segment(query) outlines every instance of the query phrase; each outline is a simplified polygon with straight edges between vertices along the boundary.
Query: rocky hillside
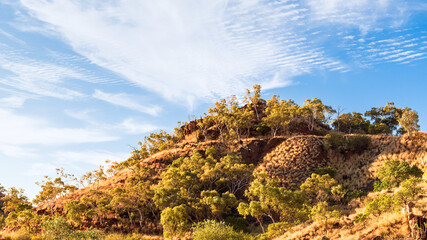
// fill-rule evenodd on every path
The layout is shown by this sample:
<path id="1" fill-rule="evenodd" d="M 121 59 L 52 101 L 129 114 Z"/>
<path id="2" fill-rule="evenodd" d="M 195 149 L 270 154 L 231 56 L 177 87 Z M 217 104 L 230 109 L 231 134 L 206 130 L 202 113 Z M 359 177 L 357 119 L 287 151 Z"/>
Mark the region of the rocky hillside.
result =
<path id="1" fill-rule="evenodd" d="M 316 169 L 328 166 L 337 170 L 336 179 L 349 189 L 369 189 L 376 178 L 378 167 L 387 160 L 393 159 L 404 160 L 411 164 L 416 164 L 423 170 L 427 170 L 427 133 L 420 132 L 411 135 L 397 136 L 377 136 L 365 135 L 371 139 L 371 146 L 361 153 L 341 152 L 325 148 L 325 136 L 302 135 L 287 137 L 280 137 L 268 139 L 245 139 L 240 142 L 231 143 L 227 146 L 241 154 L 243 162 L 247 164 L 252 164 L 256 166 L 255 171 L 261 172 L 265 171 L 270 176 L 277 179 L 284 187 L 294 189 L 298 187 Z M 225 148 L 224 144 L 218 141 L 196 142 L 181 142 L 176 148 L 157 153 L 143 160 L 142 164 L 153 169 L 160 175 L 174 159 L 188 155 L 195 150 L 203 151 L 210 147 Z M 129 171 L 122 171 L 111 177 L 96 184 L 98 190 L 110 189 L 121 185 L 131 172 Z M 56 201 L 55 211 L 61 212 L 65 203 L 72 199 L 79 199 L 96 186 L 91 186 L 78 190 Z M 44 212 L 44 206 L 40 206 L 39 211 Z"/>

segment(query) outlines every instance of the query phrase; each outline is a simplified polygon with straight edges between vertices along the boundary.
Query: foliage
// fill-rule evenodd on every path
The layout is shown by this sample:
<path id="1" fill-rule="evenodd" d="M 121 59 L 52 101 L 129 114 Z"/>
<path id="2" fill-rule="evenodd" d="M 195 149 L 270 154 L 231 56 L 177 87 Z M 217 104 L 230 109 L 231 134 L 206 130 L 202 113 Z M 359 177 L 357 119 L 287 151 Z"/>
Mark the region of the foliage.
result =
<path id="1" fill-rule="evenodd" d="M 315 125 L 320 123 L 322 124 L 327 123 L 330 119 L 330 115 L 336 112 L 337 111 L 333 110 L 331 106 L 324 105 L 322 101 L 321 100 L 317 98 L 313 98 L 312 100 L 309 99 L 305 100 L 302 107 L 300 107 L 298 111 L 300 115 L 306 119 L 308 123 L 308 127 L 310 131 L 313 131 Z"/>
<path id="2" fill-rule="evenodd" d="M 330 167 L 325 167 L 327 168 L 319 168 L 314 171 L 314 173 L 316 173 L 318 175 L 322 176 L 327 174 L 331 177 L 334 178 L 336 175 L 336 170 L 335 170 Z"/>
<path id="3" fill-rule="evenodd" d="M 412 132 L 419 131 L 420 126 L 418 124 L 419 118 L 418 113 L 407 107 L 405 107 L 402 114 L 398 120 L 398 121 L 402 128 L 411 134 Z"/>
<path id="4" fill-rule="evenodd" d="M 363 213 L 359 213 L 354 220 L 355 223 L 363 223 L 363 224 L 365 228 L 365 223 L 369 218 L 369 214 Z"/>
<path id="5" fill-rule="evenodd" d="M 353 133 L 368 133 L 370 122 L 363 117 L 363 114 L 355 112 L 351 113 L 341 114 L 338 118 L 333 120 L 332 125 L 337 131 L 350 134 Z"/>
<path id="6" fill-rule="evenodd" d="M 167 207 L 173 207 L 184 204 L 188 207 L 190 216 L 199 219 L 203 219 L 211 217 L 220 218 L 228 213 L 236 201 L 235 194 L 245 188 L 250 181 L 253 169 L 252 165 L 243 164 L 239 155 L 232 153 L 218 160 L 214 158 L 215 151 L 207 150 L 204 158 L 200 153 L 195 150 L 190 157 L 176 159 L 162 175 L 162 180 L 155 186 L 153 201 L 161 211 Z"/>
<path id="7" fill-rule="evenodd" d="M 286 221 L 295 224 L 305 221 L 308 215 L 307 201 L 304 193 L 297 191 L 294 192 L 280 188 L 276 180 L 268 178 L 264 173 L 257 175 L 255 180 L 251 184 L 244 194 L 250 201 L 249 203 L 241 202 L 237 209 L 241 215 L 245 217 L 250 215 L 256 219 L 260 226 L 263 232 L 265 232 L 263 224 L 263 216 L 269 217 L 272 222 L 276 223 L 275 215 L 278 215 L 281 221 Z"/>
<path id="8" fill-rule="evenodd" d="M 71 225 L 67 223 L 65 219 L 59 216 L 55 216 L 52 220 L 45 221 L 42 225 L 42 238 L 48 240 L 71 240 L 88 239 L 92 240 L 101 239 L 102 234 L 95 230 L 91 229 L 84 231 L 73 231 Z"/>
<path id="9" fill-rule="evenodd" d="M 63 169 L 56 169 L 57 173 L 57 178 L 53 179 L 47 176 L 45 178 L 42 182 L 37 183 L 42 189 L 35 198 L 33 202 L 36 204 L 43 204 L 43 203 L 47 205 L 49 209 L 51 214 L 53 214 L 53 209 L 54 203 L 57 198 L 66 194 L 67 193 L 75 191 L 77 187 L 71 184 L 68 184 L 69 181 L 78 181 L 72 174 L 66 174 Z"/>
<path id="10" fill-rule="evenodd" d="M 192 239 L 197 240 L 234 240 L 232 239 L 239 240 L 243 240 L 247 239 L 248 240 L 253 239 L 251 235 L 240 232 L 235 231 L 232 227 L 223 222 L 219 222 L 211 220 L 205 220 L 204 222 L 200 222 L 194 225 L 192 229 Z"/>
<path id="11" fill-rule="evenodd" d="M 249 228 L 248 227 L 249 225 L 247 221 L 242 217 L 228 216 L 225 220 L 224 219 L 225 223 L 231 226 L 237 231 L 249 232 Z"/>
<path id="12" fill-rule="evenodd" d="M 267 231 L 263 234 L 258 235 L 256 238 L 258 240 L 268 240 L 273 239 L 282 235 L 293 225 L 286 222 L 276 222 L 278 223 L 273 223 L 269 225 L 268 226 Z"/>
<path id="13" fill-rule="evenodd" d="M 369 131 L 371 134 L 386 133 L 391 133 L 396 130 L 399 123 L 398 120 L 402 115 L 403 109 L 395 107 L 393 102 L 388 102 L 385 107 L 382 106 L 378 108 L 374 107 L 369 111 L 365 112 L 365 116 L 370 117 L 374 124 L 370 126 Z"/>
<path id="14" fill-rule="evenodd" d="M 416 177 L 410 177 L 412 178 L 406 180 L 401 183 L 399 191 L 396 193 L 394 197 L 398 199 L 401 202 L 405 204 L 410 201 L 414 200 L 416 196 L 422 192 L 422 188 L 420 187 L 421 179 Z"/>
<path id="15" fill-rule="evenodd" d="M 180 205 L 172 208 L 168 207 L 162 211 L 160 221 L 163 227 L 163 234 L 165 238 L 175 239 L 175 237 L 179 237 L 183 235 L 189 228 L 189 217 L 185 205 Z"/>
<path id="16" fill-rule="evenodd" d="M 282 132 L 285 130 L 292 119 L 297 113 L 298 107 L 292 100 L 287 100 L 289 101 L 281 100 L 277 95 L 273 95 L 271 100 L 267 101 L 267 107 L 265 111 L 266 116 L 263 118 L 264 124 L 271 129 L 272 136 L 275 137 L 279 130 L 282 130 Z"/>
<path id="17" fill-rule="evenodd" d="M 376 123 L 369 125 L 368 132 L 370 134 L 375 134 L 373 135 L 380 134 L 388 134 L 392 133 L 392 131 L 388 125 L 384 123 Z"/>
<path id="18" fill-rule="evenodd" d="M 338 152 L 345 152 L 346 148 L 346 144 L 347 142 L 345 138 L 342 134 L 336 133 L 330 133 L 326 135 L 325 145 L 326 149 L 331 149 Z"/>
<path id="19" fill-rule="evenodd" d="M 415 165 L 411 167 L 408 163 L 404 161 L 392 160 L 387 160 L 378 170 L 378 177 L 381 182 L 381 188 L 392 189 L 390 188 L 396 187 L 403 181 L 412 177 L 416 177 L 421 178 L 423 174 L 422 170 Z M 378 186 L 376 190 L 379 190 Z"/>
<path id="20" fill-rule="evenodd" d="M 345 193 L 344 189 L 339 185 L 336 180 L 329 176 L 329 174 L 321 175 L 314 173 L 310 176 L 312 177 L 307 178 L 305 182 L 300 186 L 301 190 L 305 193 L 312 203 L 316 204 L 316 203 L 325 201 L 329 202 L 340 201 L 344 197 Z"/>
<path id="21" fill-rule="evenodd" d="M 371 146 L 371 138 L 367 136 L 358 135 L 352 136 L 345 136 L 341 134 L 337 133 L 330 133 L 326 135 L 325 145 L 326 149 L 331 149 L 337 152 L 343 153 L 347 152 L 351 152 L 360 154 Z"/>
<path id="22" fill-rule="evenodd" d="M 371 146 L 371 138 L 367 136 L 357 135 L 353 136 L 349 136 L 347 139 L 347 151 L 348 151 L 360 154 Z"/>
<path id="23" fill-rule="evenodd" d="M 365 214 L 369 215 L 370 214 L 379 215 L 385 212 L 398 211 L 398 207 L 399 203 L 392 196 L 388 194 L 381 194 L 376 198 L 369 202 L 365 210 Z"/>
<path id="24" fill-rule="evenodd" d="M 328 220 L 331 219 L 337 218 L 340 216 L 340 212 L 337 210 L 335 210 L 329 206 L 329 204 L 325 201 L 321 201 L 323 202 L 318 202 L 311 210 L 311 215 L 312 219 L 324 223 L 324 227 L 326 232 L 327 232 L 327 228 Z"/>

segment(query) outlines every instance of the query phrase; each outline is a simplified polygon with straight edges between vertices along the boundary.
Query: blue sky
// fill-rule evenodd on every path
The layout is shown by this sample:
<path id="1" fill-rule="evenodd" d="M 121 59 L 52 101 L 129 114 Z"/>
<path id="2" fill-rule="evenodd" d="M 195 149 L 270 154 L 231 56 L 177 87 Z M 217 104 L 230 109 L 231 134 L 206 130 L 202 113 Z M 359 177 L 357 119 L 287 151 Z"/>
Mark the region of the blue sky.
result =
<path id="1" fill-rule="evenodd" d="M 39 189 L 34 183 L 46 175 L 53 175 L 55 167 L 63 167 L 69 172 L 78 175 L 95 168 L 108 159 L 118 161 L 126 159 L 132 149 L 148 133 L 159 129 L 172 130 L 177 121 L 187 121 L 192 115 L 199 116 L 218 99 L 233 94 L 241 94 L 255 83 L 262 84 L 264 99 L 275 93 L 286 99 L 291 98 L 301 104 L 304 99 L 316 97 L 321 98 L 326 104 L 352 111 L 364 112 L 374 106 L 381 106 L 390 101 L 401 107 L 408 106 L 418 111 L 422 130 L 426 131 L 427 119 L 426 93 L 427 85 L 427 4 L 420 0 L 285 0 L 281 1 L 235 0 L 201 1 L 197 0 L 132 1 L 126 0 L 1 0 L 0 5 L 0 184 L 6 187 L 17 186 L 25 189 L 28 196 L 33 197 Z"/>

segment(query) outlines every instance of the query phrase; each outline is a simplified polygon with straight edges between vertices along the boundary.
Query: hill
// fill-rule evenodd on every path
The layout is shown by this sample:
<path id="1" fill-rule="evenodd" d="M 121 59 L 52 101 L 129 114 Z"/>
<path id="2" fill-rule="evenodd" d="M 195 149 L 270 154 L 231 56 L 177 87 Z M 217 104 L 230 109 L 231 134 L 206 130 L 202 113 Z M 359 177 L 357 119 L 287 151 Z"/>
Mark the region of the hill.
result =
<path id="1" fill-rule="evenodd" d="M 316 98 L 306 100 L 301 106 L 290 100 L 283 100 L 274 95 L 267 101 L 260 98 L 260 88 L 256 86 L 240 103 L 235 96 L 218 101 L 203 117 L 179 125 L 172 134 L 162 131 L 146 136 L 132 152 L 132 157 L 122 162 L 110 163 L 84 175 L 79 181 L 80 187 L 72 183 L 76 178 L 59 168 L 57 178 L 47 178 L 40 183 L 42 189 L 35 199 L 35 208 L 18 189 L 0 190 L 3 205 L 1 222 L 9 231 L 24 230 L 36 235 L 56 232 L 46 228 L 60 225 L 79 234 L 93 234 L 93 228 L 101 232 L 140 233 L 160 235 L 172 239 L 212 239 L 196 236 L 221 231 L 231 239 L 274 239 L 312 239 L 326 236 L 336 239 L 368 239 L 378 237 L 400 237 L 412 232 L 404 226 L 412 226 L 411 213 L 399 214 L 399 210 L 411 203 L 416 205 L 418 219 L 425 219 L 420 215 L 425 209 L 422 198 L 425 184 L 421 177 L 427 169 L 427 133 L 418 132 L 418 114 L 410 108 L 399 108 L 390 103 L 383 107 L 375 107 L 364 113 L 344 113 L 332 118 L 336 111 Z M 385 230 L 384 219 L 390 222 Z"/>

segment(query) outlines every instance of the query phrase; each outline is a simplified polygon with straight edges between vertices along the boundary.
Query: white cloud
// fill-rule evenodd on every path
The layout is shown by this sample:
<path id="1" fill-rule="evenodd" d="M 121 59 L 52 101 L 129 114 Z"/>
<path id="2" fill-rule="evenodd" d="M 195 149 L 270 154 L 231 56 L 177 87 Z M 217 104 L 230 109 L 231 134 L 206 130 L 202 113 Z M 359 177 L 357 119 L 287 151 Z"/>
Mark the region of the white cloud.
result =
<path id="1" fill-rule="evenodd" d="M 138 102 L 139 97 L 137 96 L 127 94 L 123 93 L 113 94 L 115 93 L 107 93 L 100 90 L 95 90 L 94 94 L 91 96 L 93 97 L 100 100 L 105 101 L 111 104 L 123 107 L 144 113 L 146 113 L 155 116 L 162 110 L 159 106 L 148 105 L 148 104 L 145 105 Z"/>
<path id="2" fill-rule="evenodd" d="M 86 76 L 71 69 L 66 67 L 29 58 L 20 56 L 10 52 L 0 52 L 0 68 L 7 71 L 9 73 L 0 79 L 0 84 L 6 85 L 15 89 L 42 96 L 47 96 L 62 99 L 72 99 L 76 97 L 81 97 L 84 95 L 77 91 L 61 86 L 65 79 L 85 79 Z"/>
<path id="3" fill-rule="evenodd" d="M 1 98 L 0 99 L 0 108 L 21 108 L 27 99 L 26 97 L 20 96 L 7 96 L 9 97 Z"/>
<path id="4" fill-rule="evenodd" d="M 306 3 L 310 10 L 310 18 L 318 24 L 330 24 L 330 23 L 342 25 L 343 24 L 359 28 L 363 33 L 383 27 L 385 21 L 387 25 L 398 26 L 402 24 L 408 16 L 408 7 L 406 1 L 396 0 L 357 0 L 353 1 L 345 0 L 305 0 Z"/>
<path id="5" fill-rule="evenodd" d="M 139 122 L 134 119 L 128 118 L 130 119 L 125 119 L 122 123 L 117 126 L 119 129 L 123 129 L 126 133 L 131 134 L 143 134 L 154 131 L 160 129 L 160 127 L 154 125 L 141 122 Z"/>
<path id="6" fill-rule="evenodd" d="M 317 69 L 339 70 L 344 68 L 340 62 L 329 57 L 322 48 L 312 44 L 306 37 L 313 34 L 299 30 L 298 26 L 304 22 L 306 9 L 293 2 L 288 2 L 248 1 L 198 1 L 194 0 L 150 2 L 142 1 L 89 1 L 54 0 L 50 1 L 38 0 L 20 0 L 34 17 L 48 24 L 53 29 L 80 54 L 96 64 L 120 74 L 133 83 L 160 94 L 166 99 L 179 103 L 193 103 L 197 100 L 209 97 L 224 96 L 241 91 L 256 82 L 272 85 L 268 83 L 277 72 L 292 69 L 300 74 Z M 275 85 L 284 86 L 290 78 L 286 76 L 286 82 Z"/>
<path id="7" fill-rule="evenodd" d="M 39 155 L 40 154 L 36 153 L 36 150 L 30 147 L 25 147 L 10 145 L 11 144 L 0 143 L 0 154 L 1 154 L 10 158 L 25 158 L 30 159 L 38 157 Z"/>
<path id="8" fill-rule="evenodd" d="M 65 164 L 70 165 L 77 167 L 79 163 L 83 163 L 92 165 L 95 167 L 104 164 L 106 160 L 115 161 L 119 162 L 124 161 L 128 157 L 129 153 L 120 153 L 112 152 L 104 150 L 93 150 L 89 151 L 59 151 L 52 154 L 51 157 L 56 160 L 56 165 L 61 166 Z"/>
<path id="9" fill-rule="evenodd" d="M 0 139 L 0 144 L 16 146 L 31 145 L 59 145 L 96 142 L 104 142 L 116 140 L 117 138 L 97 129 L 75 128 L 66 128 L 52 127 L 50 123 L 42 119 L 15 114 L 11 110 L 0 109 L 0 119 L 2 119 L 2 124 L 0 124 L 0 131 L 3 135 Z"/>

